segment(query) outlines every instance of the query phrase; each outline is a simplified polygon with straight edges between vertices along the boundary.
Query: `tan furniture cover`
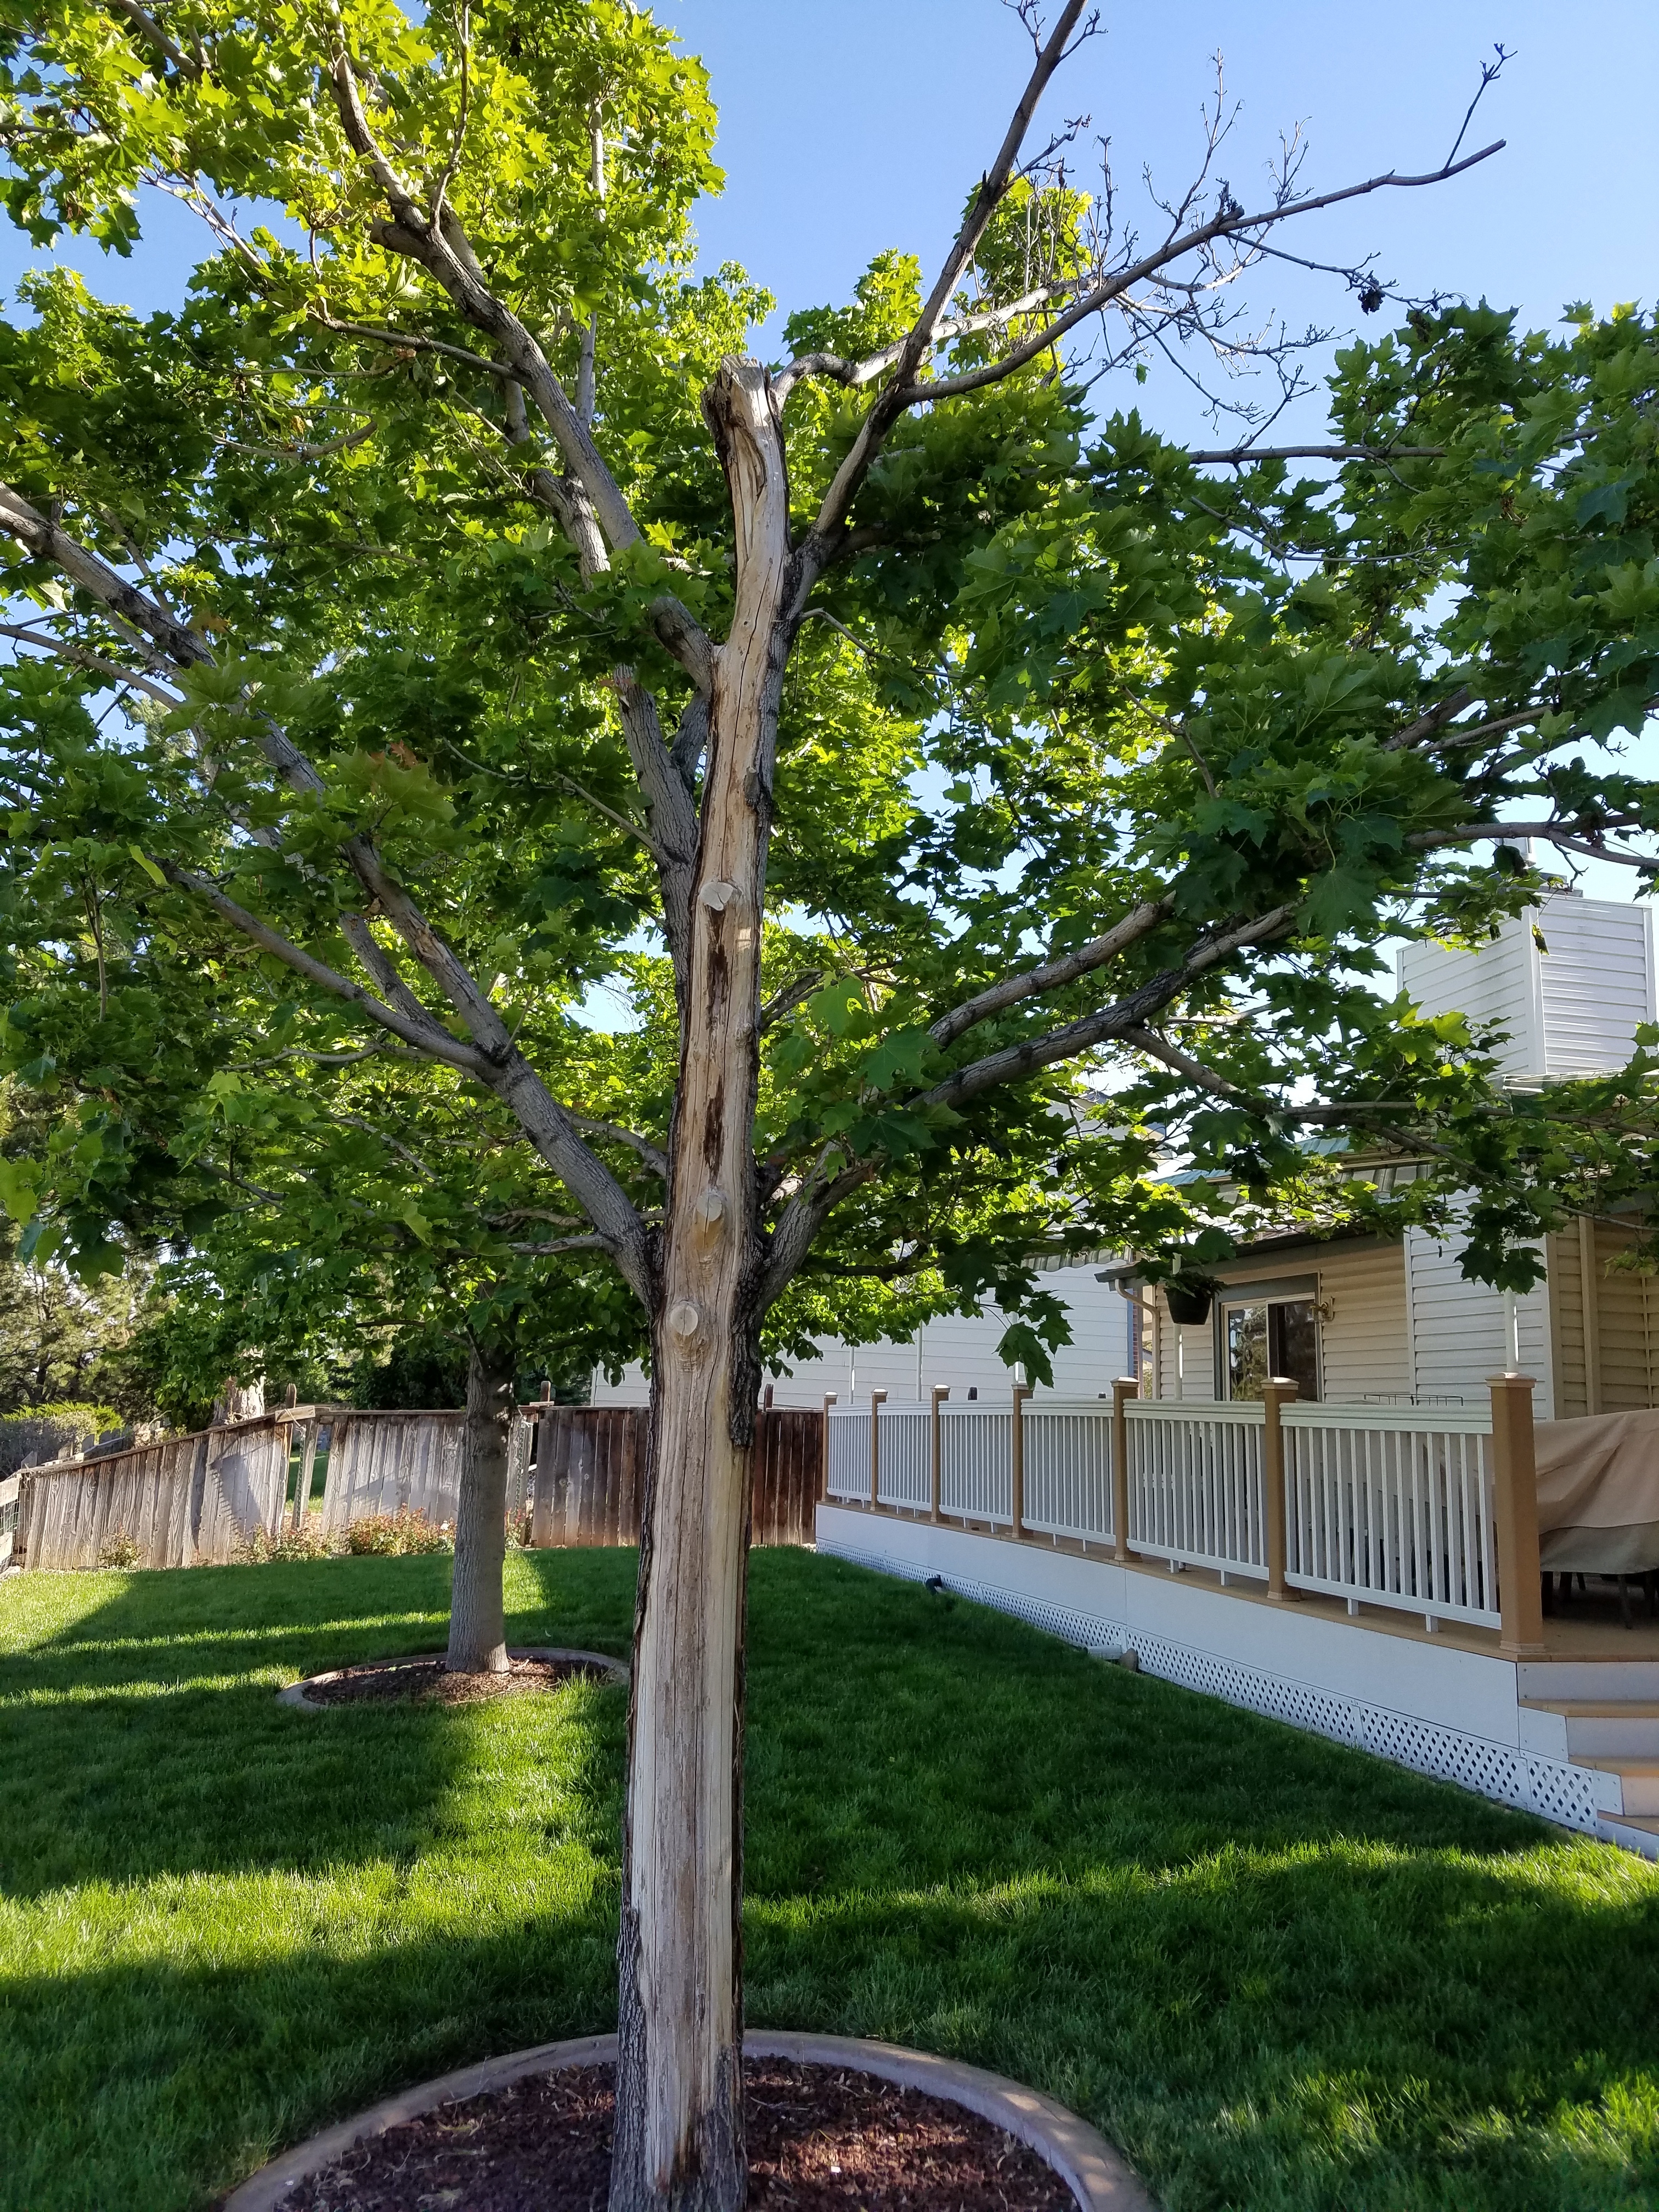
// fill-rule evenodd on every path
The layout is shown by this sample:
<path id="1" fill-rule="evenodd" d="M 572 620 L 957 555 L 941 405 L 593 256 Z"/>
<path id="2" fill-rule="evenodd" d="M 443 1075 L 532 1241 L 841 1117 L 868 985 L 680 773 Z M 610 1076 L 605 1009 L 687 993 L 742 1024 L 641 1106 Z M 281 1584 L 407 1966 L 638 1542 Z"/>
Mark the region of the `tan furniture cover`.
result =
<path id="1" fill-rule="evenodd" d="M 1538 1424 L 1534 1430 L 1541 1568 L 1546 1571 L 1581 1571 L 1611 1575 L 1639 1573 L 1659 1567 L 1659 1409 L 1646 1409 Z"/>

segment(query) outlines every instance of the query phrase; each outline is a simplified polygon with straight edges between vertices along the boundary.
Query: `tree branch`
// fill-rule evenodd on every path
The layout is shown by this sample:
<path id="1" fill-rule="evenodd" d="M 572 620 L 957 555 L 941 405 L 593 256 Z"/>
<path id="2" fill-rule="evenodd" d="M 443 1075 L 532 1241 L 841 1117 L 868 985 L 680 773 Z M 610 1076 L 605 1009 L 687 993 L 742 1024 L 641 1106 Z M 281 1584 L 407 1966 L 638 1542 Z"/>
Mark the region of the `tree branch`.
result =
<path id="1" fill-rule="evenodd" d="M 1442 447 L 1355 445 L 1307 445 L 1261 448 L 1246 445 L 1229 449 L 1188 453 L 1186 458 L 1195 464 L 1243 465 L 1262 461 L 1309 459 L 1342 461 L 1356 459 L 1399 459 L 1443 458 L 1448 449 Z"/>
<path id="2" fill-rule="evenodd" d="M 1076 949 L 990 986 L 931 1024 L 929 1035 L 936 1044 L 945 1047 L 972 1027 L 1027 998 L 1059 989 L 1106 963 L 1167 919 L 1175 906 L 1172 896 L 1141 904 L 1106 933 Z"/>
<path id="3" fill-rule="evenodd" d="M 612 552 L 635 543 L 641 534 L 621 491 L 536 340 L 519 319 L 486 285 L 477 258 L 453 210 L 446 206 L 429 222 L 380 148 L 362 109 L 355 69 L 342 40 L 336 48 L 331 76 L 343 127 L 354 150 L 370 166 L 393 214 L 392 224 L 376 224 L 371 234 L 385 249 L 416 261 L 438 283 L 467 320 L 490 337 L 546 421 L 567 466 L 580 483 Z"/>
<path id="4" fill-rule="evenodd" d="M 987 1090 L 1019 1079 L 1122 1035 L 1127 1029 L 1143 1027 L 1148 1017 L 1175 1000 L 1187 986 L 1235 951 L 1286 933 L 1298 908 L 1295 903 L 1285 903 L 1262 916 L 1201 941 L 1178 968 L 1167 969 L 1115 1005 L 1050 1031 L 1020 1041 L 954 1072 L 929 1091 L 905 1102 L 907 1110 L 920 1111 L 936 1105 L 954 1107 Z"/>
<path id="5" fill-rule="evenodd" d="M 203 73 L 198 63 L 184 54 L 162 27 L 136 0 L 107 0 L 107 4 L 136 27 L 152 48 L 161 55 L 180 76 L 198 80 Z"/>
<path id="6" fill-rule="evenodd" d="M 1403 176 L 1393 172 L 1322 194 L 1311 196 L 1251 215 L 1223 212 L 1166 243 L 1140 260 L 1099 281 L 1064 313 L 997 361 L 957 376 L 914 386 L 903 397 L 904 406 L 961 396 L 1000 381 L 1054 346 L 1077 324 L 1177 259 L 1219 239 L 1238 237 L 1269 228 L 1298 216 L 1386 188 L 1414 189 L 1443 182 L 1497 154 L 1506 143 L 1500 140 L 1462 160 L 1430 173 Z"/>
<path id="7" fill-rule="evenodd" d="M 668 1170 L 667 1155 L 664 1150 L 632 1130 L 610 1121 L 573 1112 L 568 1116 L 573 1127 L 587 1133 L 616 1142 L 633 1151 L 653 1173 L 665 1179 Z"/>
<path id="8" fill-rule="evenodd" d="M 169 882 L 198 897 L 254 945 L 325 991 L 360 1008 L 367 1016 L 425 1057 L 437 1059 L 480 1078 L 487 1066 L 481 1054 L 433 1024 L 422 1008 L 420 1020 L 384 1002 L 302 950 L 235 902 L 208 878 L 165 860 L 158 864 Z"/>
<path id="9" fill-rule="evenodd" d="M 653 1267 L 643 1225 L 619 1182 L 578 1136 L 565 1113 L 519 1049 L 496 1008 L 406 892 L 386 874 L 371 840 L 360 832 L 343 842 L 341 852 L 378 907 L 461 1017 L 473 1038 L 472 1048 L 448 1036 L 398 978 L 398 1007 L 384 1005 L 247 915 L 207 878 L 163 866 L 172 879 L 196 891 L 267 951 L 335 994 L 347 998 L 407 1043 L 472 1073 L 504 1100 L 547 1164 L 561 1176 L 603 1235 L 626 1279 L 649 1310 L 655 1294 Z M 84 586 L 120 619 L 155 638 L 165 653 L 186 667 L 211 663 L 211 654 L 197 635 L 7 487 L 0 484 L 0 526 Z M 323 779 L 279 726 L 256 709 L 251 718 L 266 757 L 299 793 L 321 793 Z M 386 959 L 366 928 L 353 947 L 367 960 Z"/>
<path id="10" fill-rule="evenodd" d="M 1041 97 L 1065 56 L 1066 43 L 1083 11 L 1085 0 L 1066 0 L 1053 33 L 1040 50 L 995 159 L 986 172 L 926 303 L 896 358 L 890 382 L 879 392 L 823 499 L 803 552 L 803 585 L 806 587 L 826 564 L 854 496 L 894 423 L 913 400 L 915 374 L 935 343 L 938 328 L 958 283 L 1011 183 L 1022 144 Z"/>
<path id="11" fill-rule="evenodd" d="M 69 641 L 16 625 L 0 623 L 0 635 L 54 654 L 120 684 L 132 687 L 167 708 L 176 708 L 185 703 L 179 695 L 167 690 L 146 676 Z"/>
<path id="12" fill-rule="evenodd" d="M 1442 831 L 1418 833 L 1403 841 L 1409 849 L 1425 851 L 1487 840 L 1510 841 L 1524 837 L 1550 842 L 1595 838 L 1606 831 L 1639 829 L 1644 826 L 1638 815 L 1589 821 L 1526 823 L 1501 821 L 1472 823 Z"/>
<path id="13" fill-rule="evenodd" d="M 859 360 L 821 352 L 796 356 L 771 380 L 781 406 L 797 381 L 808 378 L 821 378 L 855 389 L 869 382 L 900 361 L 908 343 L 908 337 Z M 1082 278 L 1072 277 L 1036 288 L 1018 298 L 975 313 L 940 321 L 926 349 L 929 353 L 960 337 L 991 329 L 1075 291 Z"/>

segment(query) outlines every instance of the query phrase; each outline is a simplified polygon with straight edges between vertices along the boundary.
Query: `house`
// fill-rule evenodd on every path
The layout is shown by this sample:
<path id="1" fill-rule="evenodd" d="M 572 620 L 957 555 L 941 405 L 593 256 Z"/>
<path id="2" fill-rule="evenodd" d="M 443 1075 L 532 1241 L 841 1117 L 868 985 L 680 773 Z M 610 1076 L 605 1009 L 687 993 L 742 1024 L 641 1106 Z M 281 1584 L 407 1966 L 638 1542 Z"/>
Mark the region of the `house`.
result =
<path id="1" fill-rule="evenodd" d="M 1203 1323 L 1177 1325 L 1163 1295 L 1135 1283 L 1133 1267 L 1101 1253 L 1052 1269 L 1042 1280 L 1071 1310 L 1073 1342 L 1056 1354 L 1049 1396 L 1064 1401 L 1101 1397 L 1119 1376 L 1137 1376 L 1150 1397 L 1207 1400 L 1257 1396 L 1266 1372 L 1293 1376 L 1303 1398 L 1360 1405 L 1484 1406 L 1488 1376 L 1516 1363 L 1539 1381 L 1534 1409 L 1540 1420 L 1659 1404 L 1659 1281 L 1613 1267 L 1632 1232 L 1607 1218 L 1546 1239 L 1544 1282 L 1514 1299 L 1462 1275 L 1459 1246 L 1412 1230 L 1401 1243 L 1376 1237 L 1269 1237 L 1214 1271 L 1223 1287 Z M 1506 1078 L 1520 1085 L 1613 1071 L 1629 1060 L 1638 1025 L 1659 1018 L 1652 916 L 1647 906 L 1584 899 L 1563 891 L 1504 926 L 1495 942 L 1473 955 L 1421 943 L 1398 953 L 1398 982 L 1431 1014 L 1456 1009 L 1509 1035 L 1498 1057 Z M 930 1322 L 909 1341 L 823 1345 L 817 1358 L 769 1379 L 779 1405 L 818 1405 L 832 1393 L 843 1407 L 880 1389 L 893 1401 L 926 1402 L 933 1386 L 947 1387 L 954 1401 L 1006 1401 L 1013 1378 L 997 1352 L 1006 1323 L 995 1310 Z M 595 1375 L 594 1403 L 644 1403 L 649 1388 L 636 1367 L 614 1386 Z M 1407 1162 L 1370 1170 L 1387 1183 L 1415 1172 Z"/>

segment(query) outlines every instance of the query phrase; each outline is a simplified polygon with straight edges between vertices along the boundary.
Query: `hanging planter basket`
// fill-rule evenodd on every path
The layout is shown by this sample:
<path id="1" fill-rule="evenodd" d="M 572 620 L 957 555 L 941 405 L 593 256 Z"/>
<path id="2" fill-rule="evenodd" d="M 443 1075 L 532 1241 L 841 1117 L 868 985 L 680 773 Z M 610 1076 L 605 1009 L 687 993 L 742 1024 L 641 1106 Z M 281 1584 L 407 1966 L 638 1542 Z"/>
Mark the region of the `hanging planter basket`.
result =
<path id="1" fill-rule="evenodd" d="M 1171 1320 L 1180 1325 L 1201 1325 L 1208 1320 L 1217 1285 L 1212 1279 L 1202 1277 L 1176 1277 L 1164 1285 L 1166 1303 Z"/>

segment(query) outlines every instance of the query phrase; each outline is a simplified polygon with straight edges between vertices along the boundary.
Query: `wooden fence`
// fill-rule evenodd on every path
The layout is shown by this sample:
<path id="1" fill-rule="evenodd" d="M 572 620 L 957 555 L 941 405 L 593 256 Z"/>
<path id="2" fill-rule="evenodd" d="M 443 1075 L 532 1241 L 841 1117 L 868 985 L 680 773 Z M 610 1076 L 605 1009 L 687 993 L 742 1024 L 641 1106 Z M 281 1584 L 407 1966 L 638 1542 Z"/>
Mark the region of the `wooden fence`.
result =
<path id="1" fill-rule="evenodd" d="M 386 1411 L 315 1406 L 289 1407 L 256 1419 L 88 1459 L 67 1458 L 21 1472 L 16 1507 L 16 1564 L 43 1569 L 93 1568 L 118 1549 L 147 1567 L 230 1561 L 252 1537 L 301 1525 L 309 1510 L 317 1456 L 325 1457 L 320 1526 L 336 1537 L 368 1516 L 418 1510 L 435 1524 L 453 1523 L 459 1500 L 462 1413 L 457 1410 Z M 537 1404 L 520 1408 L 509 1445 L 508 1514 L 515 1519 L 529 1507 L 532 1544 L 541 1547 L 625 1545 L 638 1541 L 648 1420 L 645 1408 L 587 1408 Z M 822 1418 L 817 1412 L 769 1408 L 758 1413 L 753 1522 L 754 1543 L 810 1545 L 823 1485 Z"/>
<path id="2" fill-rule="evenodd" d="M 629 1545 L 639 1540 L 648 1434 L 648 1413 L 641 1407 L 527 1408 L 540 1425 L 528 1485 L 533 1499 L 531 1541 L 537 1547 Z M 815 1540 L 815 1510 L 823 1494 L 823 1416 L 815 1409 L 767 1408 L 758 1412 L 750 1540 L 757 1545 L 811 1545 Z"/>
<path id="3" fill-rule="evenodd" d="M 23 1563 L 33 1567 L 77 1568 L 96 1566 L 107 1548 L 120 1543 L 136 1547 L 135 1564 L 158 1568 L 228 1559 L 256 1528 L 274 1534 L 284 1512 L 295 1409 L 88 1459 L 70 1458 L 20 1472 L 19 1518 L 15 1547 Z"/>

